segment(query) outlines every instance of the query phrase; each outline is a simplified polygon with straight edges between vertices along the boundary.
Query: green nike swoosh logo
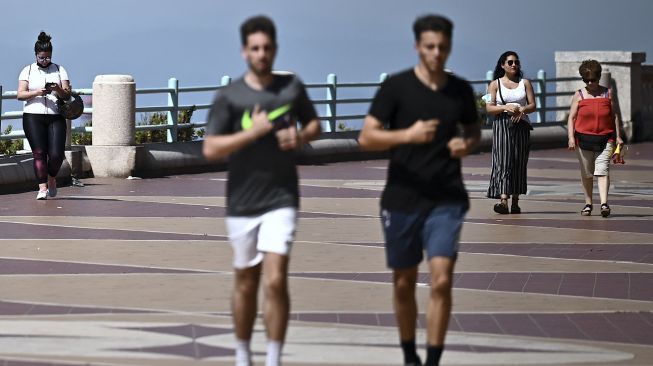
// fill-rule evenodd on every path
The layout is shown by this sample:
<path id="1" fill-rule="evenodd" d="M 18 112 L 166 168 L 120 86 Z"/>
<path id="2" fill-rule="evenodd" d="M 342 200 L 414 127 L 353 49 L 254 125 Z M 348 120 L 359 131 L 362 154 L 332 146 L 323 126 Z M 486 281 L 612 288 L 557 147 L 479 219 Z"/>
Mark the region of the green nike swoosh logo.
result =
<path id="1" fill-rule="evenodd" d="M 268 113 L 268 118 L 270 121 L 274 121 L 274 120 L 288 112 L 291 108 L 291 104 L 287 104 L 275 109 Z"/>
<path id="2" fill-rule="evenodd" d="M 268 120 L 272 121 L 283 115 L 288 112 L 291 108 L 291 104 L 287 104 L 275 109 L 268 113 Z M 241 126 L 243 130 L 247 130 L 251 128 L 253 124 L 250 111 L 249 110 L 245 110 L 241 119 Z"/>

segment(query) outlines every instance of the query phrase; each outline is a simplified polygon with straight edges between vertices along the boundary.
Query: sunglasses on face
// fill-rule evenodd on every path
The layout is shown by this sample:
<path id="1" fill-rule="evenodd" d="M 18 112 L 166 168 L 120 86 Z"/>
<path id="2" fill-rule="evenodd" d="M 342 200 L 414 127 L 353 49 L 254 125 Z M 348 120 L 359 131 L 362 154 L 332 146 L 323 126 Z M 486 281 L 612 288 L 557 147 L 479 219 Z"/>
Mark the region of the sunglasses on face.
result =
<path id="1" fill-rule="evenodd" d="M 518 60 L 507 60 L 506 62 L 508 66 L 513 66 L 513 64 L 518 67 L 520 66 L 520 61 Z"/>
<path id="2" fill-rule="evenodd" d="M 41 62 L 47 61 L 51 61 L 51 57 L 38 57 L 37 55 L 37 60 Z"/>
<path id="3" fill-rule="evenodd" d="M 587 84 L 592 83 L 598 83 L 599 80 L 595 78 L 589 78 L 587 79 L 583 78 L 583 82 Z"/>

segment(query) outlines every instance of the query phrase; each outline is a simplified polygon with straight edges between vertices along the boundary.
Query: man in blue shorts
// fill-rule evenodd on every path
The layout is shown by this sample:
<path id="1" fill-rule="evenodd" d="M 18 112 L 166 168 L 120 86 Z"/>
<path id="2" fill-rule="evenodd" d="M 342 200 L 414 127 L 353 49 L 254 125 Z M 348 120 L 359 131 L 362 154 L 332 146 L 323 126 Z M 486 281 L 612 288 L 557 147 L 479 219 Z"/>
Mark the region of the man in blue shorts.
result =
<path id="1" fill-rule="evenodd" d="M 295 150 L 318 135 L 320 131 L 319 119 L 302 83 L 297 76 L 273 73 L 272 68 L 277 49 L 275 25 L 268 17 L 258 16 L 246 20 L 241 26 L 242 55 L 249 67 L 245 75 L 220 91 L 210 111 L 203 149 L 204 156 L 211 161 L 229 157 L 229 177 L 227 187 L 227 212 L 226 225 L 234 256 L 235 280 L 232 309 L 236 340 L 236 366 L 251 366 L 250 340 L 257 313 L 257 295 L 262 272 L 265 298 L 263 313 L 268 341 L 265 366 L 280 366 L 281 351 L 288 323 L 290 301 L 288 292 L 287 275 L 290 250 L 294 237 L 299 199 L 298 179 L 295 161 Z M 303 128 L 297 130 L 298 122 Z"/>
<path id="2" fill-rule="evenodd" d="M 430 298 L 426 312 L 427 328 L 427 357 L 424 365 L 439 365 L 452 305 L 452 278 L 462 223 L 469 206 L 469 199 L 462 180 L 460 159 L 474 150 L 480 138 L 480 123 L 471 86 L 465 81 L 445 71 L 445 65 L 451 49 L 453 24 L 446 18 L 434 15 L 427 15 L 417 19 L 414 24 L 415 47 L 419 60 L 416 66 L 389 77 L 378 90 L 365 121 L 359 139 L 362 148 L 368 150 L 391 150 L 387 182 L 381 198 L 381 219 L 385 237 L 388 266 L 393 269 L 394 305 L 405 365 L 423 365 L 416 351 L 415 339 L 418 310 L 415 295 L 418 267 L 426 250 L 430 275 Z"/>

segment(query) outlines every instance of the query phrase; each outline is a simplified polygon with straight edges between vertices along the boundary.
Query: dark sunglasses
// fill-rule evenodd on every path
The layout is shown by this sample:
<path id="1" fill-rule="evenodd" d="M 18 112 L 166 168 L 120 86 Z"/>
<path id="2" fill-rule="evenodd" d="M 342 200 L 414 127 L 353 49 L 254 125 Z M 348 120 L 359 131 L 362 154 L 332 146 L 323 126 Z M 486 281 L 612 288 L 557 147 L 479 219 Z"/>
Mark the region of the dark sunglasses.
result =
<path id="1" fill-rule="evenodd" d="M 45 61 L 50 61 L 51 59 L 51 57 L 38 57 L 37 55 L 37 60 L 42 62 Z"/>
<path id="2" fill-rule="evenodd" d="M 595 78 L 587 78 L 589 79 L 582 78 L 583 82 L 587 84 L 592 83 L 598 83 L 599 80 Z"/>
<path id="3" fill-rule="evenodd" d="M 508 66 L 513 66 L 513 64 L 516 66 L 520 66 L 520 61 L 518 60 L 507 60 L 506 62 Z"/>

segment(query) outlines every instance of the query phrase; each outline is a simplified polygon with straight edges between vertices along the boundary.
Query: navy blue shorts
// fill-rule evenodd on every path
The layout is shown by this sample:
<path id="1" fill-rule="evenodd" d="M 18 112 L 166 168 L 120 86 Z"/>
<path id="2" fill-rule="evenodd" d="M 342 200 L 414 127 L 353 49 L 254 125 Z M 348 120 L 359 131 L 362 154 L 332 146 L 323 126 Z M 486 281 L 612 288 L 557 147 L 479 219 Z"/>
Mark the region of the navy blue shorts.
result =
<path id="1" fill-rule="evenodd" d="M 388 268 L 408 268 L 416 266 L 423 260 L 423 252 L 426 251 L 428 259 L 438 256 L 456 259 L 459 245 L 459 239 L 463 221 L 467 210 L 467 206 L 460 204 L 443 204 L 427 212 L 407 212 L 383 209 L 381 213 L 382 224 L 385 237 L 385 245 Z"/>

